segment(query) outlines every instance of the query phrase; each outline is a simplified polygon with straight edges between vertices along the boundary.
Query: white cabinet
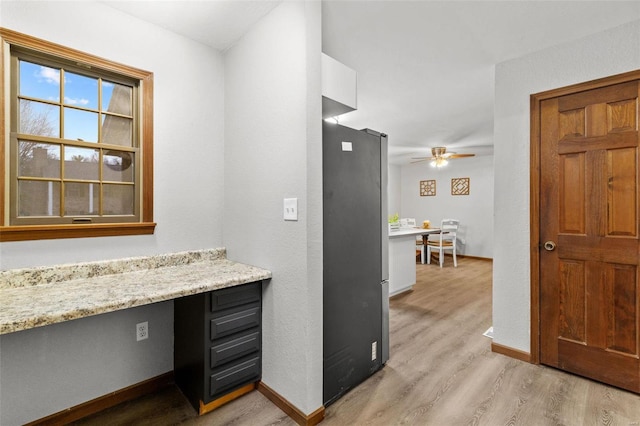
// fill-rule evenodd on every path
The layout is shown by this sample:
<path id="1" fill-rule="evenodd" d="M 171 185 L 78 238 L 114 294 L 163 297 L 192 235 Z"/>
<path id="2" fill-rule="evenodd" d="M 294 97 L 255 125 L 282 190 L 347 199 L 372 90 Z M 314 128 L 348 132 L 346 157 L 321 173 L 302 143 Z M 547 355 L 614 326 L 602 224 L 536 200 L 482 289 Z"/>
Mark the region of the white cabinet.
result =
<path id="1" fill-rule="evenodd" d="M 439 229 L 399 229 L 401 230 L 389 232 L 389 295 L 392 296 L 411 289 L 416 282 L 416 237 L 426 234 L 433 233 L 438 233 Z"/>

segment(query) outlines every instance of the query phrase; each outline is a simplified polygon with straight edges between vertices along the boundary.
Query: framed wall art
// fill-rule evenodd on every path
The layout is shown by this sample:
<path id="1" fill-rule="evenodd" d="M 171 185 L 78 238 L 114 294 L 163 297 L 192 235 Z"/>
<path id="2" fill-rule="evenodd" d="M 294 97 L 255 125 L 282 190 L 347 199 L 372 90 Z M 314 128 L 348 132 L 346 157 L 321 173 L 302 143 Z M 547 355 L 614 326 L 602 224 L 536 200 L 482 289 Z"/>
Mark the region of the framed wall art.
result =
<path id="1" fill-rule="evenodd" d="M 451 195 L 469 195 L 470 191 L 470 178 L 451 178 Z"/>
<path id="2" fill-rule="evenodd" d="M 423 180 L 425 181 L 420 181 L 420 196 L 435 196 L 436 194 L 436 181 L 434 180 Z"/>

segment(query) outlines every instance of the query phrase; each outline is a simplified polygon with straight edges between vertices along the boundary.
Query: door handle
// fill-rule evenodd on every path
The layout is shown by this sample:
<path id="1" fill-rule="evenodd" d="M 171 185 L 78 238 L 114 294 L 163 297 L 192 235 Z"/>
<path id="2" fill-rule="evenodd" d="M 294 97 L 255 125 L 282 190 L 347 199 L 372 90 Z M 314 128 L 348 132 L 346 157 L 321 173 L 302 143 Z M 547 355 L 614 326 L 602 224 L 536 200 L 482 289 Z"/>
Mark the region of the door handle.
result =
<path id="1" fill-rule="evenodd" d="M 544 249 L 548 251 L 552 251 L 555 250 L 556 246 L 556 243 L 552 241 L 546 241 L 543 245 Z"/>

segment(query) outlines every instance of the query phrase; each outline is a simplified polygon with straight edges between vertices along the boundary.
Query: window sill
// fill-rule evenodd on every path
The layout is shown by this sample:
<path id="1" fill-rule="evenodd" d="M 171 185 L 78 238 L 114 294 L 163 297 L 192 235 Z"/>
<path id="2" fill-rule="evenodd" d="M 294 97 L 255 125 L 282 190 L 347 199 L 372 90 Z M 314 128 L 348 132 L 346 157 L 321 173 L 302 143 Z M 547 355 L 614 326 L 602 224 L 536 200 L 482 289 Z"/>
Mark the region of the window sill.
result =
<path id="1" fill-rule="evenodd" d="M 152 222 L 145 222 L 141 223 L 96 224 L 77 225 L 23 226 L 8 226 L 0 227 L 0 242 L 7 242 L 52 239 L 101 237 L 112 236 L 149 235 L 154 233 L 156 223 Z"/>

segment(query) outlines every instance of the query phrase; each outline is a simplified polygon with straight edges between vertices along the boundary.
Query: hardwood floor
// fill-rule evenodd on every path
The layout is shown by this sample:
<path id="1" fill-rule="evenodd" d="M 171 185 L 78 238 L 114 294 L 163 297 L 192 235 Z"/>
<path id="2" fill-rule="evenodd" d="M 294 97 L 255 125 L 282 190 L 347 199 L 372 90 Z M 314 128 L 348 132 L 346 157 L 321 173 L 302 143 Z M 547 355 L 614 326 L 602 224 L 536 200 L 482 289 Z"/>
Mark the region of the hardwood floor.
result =
<path id="1" fill-rule="evenodd" d="M 544 366 L 534 365 L 490 352 L 491 340 L 482 334 L 491 325 L 492 265 L 489 261 L 460 257 L 456 269 L 448 257 L 442 270 L 437 264 L 418 266 L 418 279 L 413 291 L 396 296 L 390 302 L 390 359 L 383 369 L 326 409 L 325 418 L 321 425 L 332 426 L 355 425 L 567 425 L 640 425 L 640 396 Z M 176 388 L 169 388 L 164 391 L 118 406 L 77 423 L 84 425 L 124 424 L 157 425 L 163 424 L 259 426 L 296 424 L 256 390 L 200 418 Z"/>

